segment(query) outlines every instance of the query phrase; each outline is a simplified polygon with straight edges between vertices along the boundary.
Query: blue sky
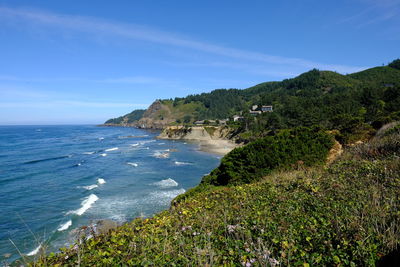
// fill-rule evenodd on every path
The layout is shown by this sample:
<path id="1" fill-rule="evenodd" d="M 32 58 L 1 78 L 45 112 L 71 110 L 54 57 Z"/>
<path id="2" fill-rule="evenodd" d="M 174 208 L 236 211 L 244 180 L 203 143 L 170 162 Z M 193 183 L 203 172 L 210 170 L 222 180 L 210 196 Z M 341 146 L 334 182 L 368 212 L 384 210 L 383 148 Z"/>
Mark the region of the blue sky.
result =
<path id="1" fill-rule="evenodd" d="M 319 1 L 315 0 L 249 1 L 230 0 L 222 1 L 186 1 L 182 0 L 154 1 L 88 1 L 54 0 L 44 1 L 0 0 L 0 124 L 64 124 L 101 123 L 109 118 L 125 114 L 134 109 L 148 107 L 154 100 L 210 91 L 219 88 L 246 88 L 261 82 L 289 78 L 311 69 L 332 70 L 345 74 L 388 63 L 400 56 L 400 0 L 353 0 Z"/>

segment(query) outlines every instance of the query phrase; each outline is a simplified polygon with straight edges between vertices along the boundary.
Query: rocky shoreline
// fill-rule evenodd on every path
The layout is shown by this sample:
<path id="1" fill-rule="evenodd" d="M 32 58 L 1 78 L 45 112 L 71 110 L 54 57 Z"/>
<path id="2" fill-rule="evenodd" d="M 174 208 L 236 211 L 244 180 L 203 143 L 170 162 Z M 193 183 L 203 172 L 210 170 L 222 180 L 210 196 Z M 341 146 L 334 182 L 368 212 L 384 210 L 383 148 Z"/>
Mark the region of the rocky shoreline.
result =
<path id="1" fill-rule="evenodd" d="M 241 145 L 231 141 L 230 136 L 232 135 L 232 131 L 229 127 L 223 126 L 224 127 L 218 126 L 166 126 L 157 138 L 161 139 L 178 140 L 187 140 L 193 142 L 199 143 L 199 150 L 201 151 L 224 155 L 228 153 L 232 150 Z"/>
<path id="2" fill-rule="evenodd" d="M 243 145 L 237 143 L 232 140 L 232 129 L 226 126 L 182 126 L 184 125 L 171 126 L 159 125 L 159 127 L 153 127 L 149 128 L 145 127 L 139 127 L 136 123 L 130 124 L 103 124 L 98 126 L 103 127 L 130 127 L 154 131 L 162 131 L 157 137 L 158 139 L 175 140 L 186 140 L 190 142 L 197 143 L 200 151 L 212 153 L 220 155 L 225 155 L 235 148 Z"/>

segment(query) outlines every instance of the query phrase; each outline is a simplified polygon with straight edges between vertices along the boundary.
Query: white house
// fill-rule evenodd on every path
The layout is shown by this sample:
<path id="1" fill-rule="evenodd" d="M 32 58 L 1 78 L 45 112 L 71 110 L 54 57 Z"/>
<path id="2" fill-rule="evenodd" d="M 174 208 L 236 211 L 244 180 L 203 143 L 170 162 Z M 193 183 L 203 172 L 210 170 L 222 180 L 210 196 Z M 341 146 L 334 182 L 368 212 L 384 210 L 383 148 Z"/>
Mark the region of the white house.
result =
<path id="1" fill-rule="evenodd" d="M 262 112 L 272 112 L 273 110 L 273 106 L 271 105 L 265 105 L 264 107 L 264 104 L 261 108 Z"/>

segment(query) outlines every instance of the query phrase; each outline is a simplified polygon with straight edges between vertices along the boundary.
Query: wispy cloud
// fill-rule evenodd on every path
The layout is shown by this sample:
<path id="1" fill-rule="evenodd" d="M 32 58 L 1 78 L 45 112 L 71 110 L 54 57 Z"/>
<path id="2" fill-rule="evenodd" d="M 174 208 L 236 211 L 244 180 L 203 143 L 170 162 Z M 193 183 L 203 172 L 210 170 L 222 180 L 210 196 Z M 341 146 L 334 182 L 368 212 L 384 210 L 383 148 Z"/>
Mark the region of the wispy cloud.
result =
<path id="1" fill-rule="evenodd" d="M 4 7 L 0 7 L 0 14 L 3 19 L 9 19 L 45 25 L 52 27 L 60 28 L 100 35 L 106 35 L 115 36 L 160 44 L 185 48 L 230 58 L 256 62 L 261 62 L 276 65 L 283 65 L 299 67 L 309 69 L 314 68 L 334 70 L 343 73 L 348 73 L 358 71 L 366 67 L 362 67 L 322 63 L 300 58 L 285 57 L 250 51 L 223 46 L 201 41 L 194 40 L 172 33 L 161 31 L 151 28 L 133 24 L 125 24 L 106 21 L 91 17 L 77 16 L 70 16 L 34 10 L 20 9 Z"/>
<path id="2" fill-rule="evenodd" d="M 372 0 L 360 0 L 360 7 L 364 7 L 360 12 L 344 18 L 338 21 L 338 24 L 349 24 L 357 28 L 362 28 L 372 24 L 388 21 L 398 17 L 400 13 L 400 0 L 378 0 L 380 1 Z"/>
<path id="3" fill-rule="evenodd" d="M 174 85 L 178 82 L 174 81 L 156 77 L 144 76 L 132 76 L 111 78 L 97 79 L 74 78 L 72 77 L 47 78 L 32 78 L 20 77 L 4 75 L 0 75 L 0 81 L 12 82 L 35 83 L 70 82 L 100 83 L 121 84 L 139 84 L 144 85 L 142 84 L 155 85 Z"/>
<path id="4" fill-rule="evenodd" d="M 258 74 L 275 77 L 284 78 L 290 78 L 296 76 L 302 72 L 300 71 L 292 71 L 286 70 L 271 69 L 259 64 L 250 64 L 234 62 L 212 61 L 214 62 L 163 62 L 166 64 L 171 66 L 186 67 L 220 67 L 240 70 L 252 74 Z"/>
<path id="5" fill-rule="evenodd" d="M 107 101 L 103 101 L 102 99 L 80 100 L 76 100 L 78 95 L 61 93 L 55 90 L 53 91 L 45 91 L 36 89 L 4 86 L 0 86 L 0 110 L 3 108 L 51 108 L 77 107 L 94 108 L 143 108 L 148 107 L 149 104 L 145 103 L 133 103 L 114 101 L 115 102 Z M 78 96 L 83 99 L 87 99 L 87 97 Z"/>
<path id="6" fill-rule="evenodd" d="M 73 101 L 60 101 L 54 100 L 56 101 L 36 102 L 0 102 L 0 109 L 3 108 L 52 108 L 75 107 L 98 108 L 147 108 L 149 104 L 125 103 L 111 102 L 107 102 Z"/>
<path id="7" fill-rule="evenodd" d="M 148 84 L 159 83 L 163 82 L 161 79 L 150 77 L 136 76 L 132 76 L 134 77 L 128 77 L 114 78 L 110 78 L 102 80 L 99 80 L 99 82 L 112 83 L 119 83 L 138 84 Z"/>
<path id="8" fill-rule="evenodd" d="M 126 84 L 143 85 L 158 86 L 169 87 L 173 86 L 174 87 L 181 86 L 180 82 L 176 81 L 172 79 L 166 79 L 157 77 L 145 76 L 129 76 L 127 77 L 109 78 L 97 80 L 92 80 L 95 82 L 101 83 L 120 84 Z"/>
<path id="9" fill-rule="evenodd" d="M 385 8 L 389 8 L 397 6 L 400 6 L 400 0 L 358 0 L 361 2 L 366 4 L 371 5 L 375 7 Z"/>

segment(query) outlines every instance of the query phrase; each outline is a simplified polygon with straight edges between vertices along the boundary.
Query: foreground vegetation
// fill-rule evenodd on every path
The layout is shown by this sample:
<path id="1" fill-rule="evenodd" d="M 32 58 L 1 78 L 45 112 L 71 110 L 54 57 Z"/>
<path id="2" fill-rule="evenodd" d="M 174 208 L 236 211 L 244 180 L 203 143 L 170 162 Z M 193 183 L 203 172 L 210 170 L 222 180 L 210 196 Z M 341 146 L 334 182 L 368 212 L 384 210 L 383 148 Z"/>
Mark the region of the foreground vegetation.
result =
<path id="1" fill-rule="evenodd" d="M 252 183 L 236 185 L 228 182 L 223 186 L 206 183 L 176 198 L 169 210 L 162 212 L 151 218 L 143 219 L 139 218 L 105 235 L 99 235 L 87 240 L 82 240 L 58 254 L 43 255 L 30 265 L 62 266 L 67 265 L 99 266 L 140 265 L 162 266 L 166 265 L 179 266 L 209 266 L 214 265 L 237 266 L 284 266 L 288 265 L 303 266 L 319 265 L 324 266 L 373 266 L 400 245 L 400 135 L 399 126 L 393 124 L 381 131 L 370 142 L 350 148 L 331 165 L 323 167 L 316 165 L 309 167 L 301 165 L 291 169 L 275 169 Z M 301 145 L 293 147 L 303 149 Z"/>

